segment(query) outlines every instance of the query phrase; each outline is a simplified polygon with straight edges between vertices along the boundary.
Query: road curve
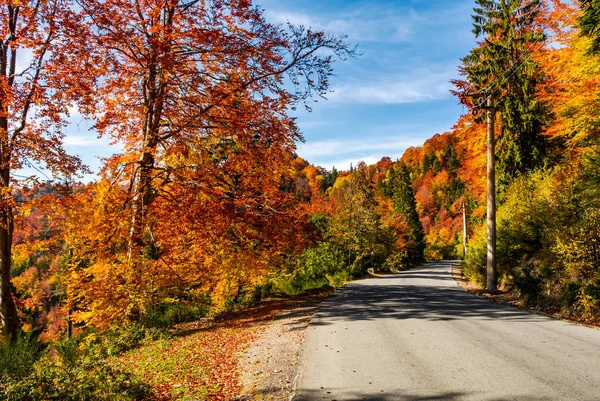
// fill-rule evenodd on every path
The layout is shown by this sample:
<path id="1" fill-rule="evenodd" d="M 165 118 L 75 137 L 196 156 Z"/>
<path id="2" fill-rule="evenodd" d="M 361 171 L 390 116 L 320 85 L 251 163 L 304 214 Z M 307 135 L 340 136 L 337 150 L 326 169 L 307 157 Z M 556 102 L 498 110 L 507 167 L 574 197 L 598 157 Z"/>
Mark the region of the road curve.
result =
<path id="1" fill-rule="evenodd" d="M 354 282 L 342 288 L 324 302 L 307 329 L 296 386 L 295 401 L 321 400 L 480 400 L 563 400 L 600 401 L 600 331 L 530 313 L 477 298 L 458 287 L 451 275 L 451 262 L 437 262 L 400 274 Z"/>

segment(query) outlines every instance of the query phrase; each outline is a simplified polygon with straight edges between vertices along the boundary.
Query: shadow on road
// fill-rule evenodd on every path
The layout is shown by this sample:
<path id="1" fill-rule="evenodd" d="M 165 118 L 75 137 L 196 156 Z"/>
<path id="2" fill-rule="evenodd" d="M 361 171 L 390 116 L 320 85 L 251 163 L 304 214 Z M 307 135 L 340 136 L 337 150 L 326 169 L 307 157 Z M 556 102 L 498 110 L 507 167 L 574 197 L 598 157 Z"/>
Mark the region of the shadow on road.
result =
<path id="1" fill-rule="evenodd" d="M 384 318 L 401 319 L 425 319 L 439 321 L 465 319 L 485 319 L 523 321 L 539 321 L 545 318 L 518 309 L 497 304 L 474 296 L 464 291 L 455 284 L 449 271 L 451 264 L 447 262 L 427 264 L 425 267 L 395 275 L 390 275 L 353 283 L 345 287 L 322 304 L 321 310 L 311 324 L 316 325 L 329 325 L 328 321 L 343 320 L 372 320 Z"/>
<path id="2" fill-rule="evenodd" d="M 412 394 L 404 392 L 382 393 L 371 393 L 343 392 L 343 396 L 336 396 L 335 391 L 328 393 L 324 390 L 317 391 L 309 390 L 304 390 L 294 396 L 293 401 L 327 400 L 348 401 L 360 401 L 364 400 L 375 401 L 426 401 L 449 400 L 447 401 L 470 399 L 476 399 L 482 401 L 512 401 L 516 398 L 486 397 L 481 394 L 462 392 L 450 392 L 422 394 Z M 547 400 L 547 398 L 531 395 L 517 398 L 523 401 L 538 401 Z"/>

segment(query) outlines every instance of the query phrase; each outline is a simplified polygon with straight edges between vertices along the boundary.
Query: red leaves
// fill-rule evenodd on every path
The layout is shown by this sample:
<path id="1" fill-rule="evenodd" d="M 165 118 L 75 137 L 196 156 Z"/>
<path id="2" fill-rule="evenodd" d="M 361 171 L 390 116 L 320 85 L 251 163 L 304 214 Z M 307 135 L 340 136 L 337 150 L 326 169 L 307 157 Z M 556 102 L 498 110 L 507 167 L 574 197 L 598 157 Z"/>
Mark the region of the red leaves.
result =
<path id="1" fill-rule="evenodd" d="M 241 352 L 266 327 L 263 323 L 272 319 L 273 315 L 293 306 L 293 301 L 287 302 L 272 302 L 253 310 L 224 316 L 220 319 L 210 318 L 179 326 L 176 330 L 172 339 L 155 341 L 127 353 L 113 362 L 142 377 L 152 386 L 158 400 L 193 398 L 212 400 L 231 400 L 237 396 L 241 388 L 239 379 L 238 360 Z"/>

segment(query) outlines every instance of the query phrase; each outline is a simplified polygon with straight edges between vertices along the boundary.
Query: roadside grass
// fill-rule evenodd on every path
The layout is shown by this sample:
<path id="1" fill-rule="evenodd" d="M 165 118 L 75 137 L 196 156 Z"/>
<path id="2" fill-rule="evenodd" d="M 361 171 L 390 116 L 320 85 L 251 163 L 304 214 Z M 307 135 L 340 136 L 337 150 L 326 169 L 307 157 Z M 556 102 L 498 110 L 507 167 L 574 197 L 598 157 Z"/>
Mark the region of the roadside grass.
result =
<path id="1" fill-rule="evenodd" d="M 239 391 L 240 387 L 236 373 L 237 355 L 259 332 L 261 326 L 242 325 L 240 318 L 220 325 L 210 318 L 205 320 L 182 326 L 175 329 L 172 337 L 150 341 L 138 348 L 129 351 L 116 358 L 113 362 L 117 367 L 128 371 L 151 386 L 157 400 L 201 400 L 205 399 L 224 400 L 233 398 Z"/>
<path id="2" fill-rule="evenodd" d="M 278 314 L 289 312 L 314 298 L 325 297 L 333 289 L 310 290 L 297 296 L 274 296 L 265 300 L 257 307 L 239 312 L 226 313 L 173 327 L 168 338 L 146 339 L 140 346 L 113 358 L 111 362 L 114 366 L 130 373 L 137 379 L 149 384 L 154 394 L 154 401 L 181 400 L 233 400 L 240 392 L 241 386 L 238 368 L 238 361 L 243 351 L 267 326 Z"/>

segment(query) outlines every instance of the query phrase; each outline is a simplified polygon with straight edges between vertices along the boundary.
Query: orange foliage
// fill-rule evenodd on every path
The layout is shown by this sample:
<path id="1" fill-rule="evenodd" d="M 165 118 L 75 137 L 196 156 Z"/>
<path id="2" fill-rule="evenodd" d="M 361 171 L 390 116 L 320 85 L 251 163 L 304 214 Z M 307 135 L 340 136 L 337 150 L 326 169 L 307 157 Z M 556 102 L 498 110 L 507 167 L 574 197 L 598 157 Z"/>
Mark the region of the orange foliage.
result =
<path id="1" fill-rule="evenodd" d="M 588 147 L 590 140 L 598 139 L 600 107 L 597 96 L 600 91 L 600 58 L 586 55 L 591 42 L 589 38 L 579 37 L 579 29 L 575 28 L 580 11 L 574 4 L 555 0 L 553 9 L 546 12 L 544 19 L 552 30 L 554 40 L 553 46 L 549 46 L 541 51 L 536 55 L 545 75 L 544 85 L 540 92 L 540 98 L 550 106 L 554 117 L 552 123 L 547 126 L 545 132 L 550 138 L 564 143 L 571 149 Z"/>

